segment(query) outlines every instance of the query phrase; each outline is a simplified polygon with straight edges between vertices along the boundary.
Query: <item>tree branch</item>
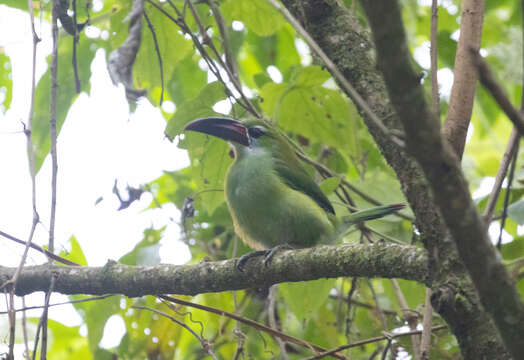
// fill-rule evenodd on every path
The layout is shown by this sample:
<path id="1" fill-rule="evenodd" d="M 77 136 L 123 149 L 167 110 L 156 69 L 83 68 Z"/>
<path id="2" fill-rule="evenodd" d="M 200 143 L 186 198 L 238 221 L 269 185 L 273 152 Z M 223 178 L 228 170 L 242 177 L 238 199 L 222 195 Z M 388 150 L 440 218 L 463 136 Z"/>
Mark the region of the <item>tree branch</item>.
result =
<path id="1" fill-rule="evenodd" d="M 23 267 L 16 289 L 16 294 L 20 296 L 38 291 L 47 291 L 52 277 L 56 275 L 55 291 L 64 294 L 84 294 L 99 295 L 111 293 L 123 294 L 132 297 L 154 294 L 166 294 L 195 295 L 200 293 L 263 287 L 283 282 L 307 281 L 322 278 L 354 276 L 392 278 L 396 277 L 426 283 L 428 278 L 427 257 L 424 250 L 413 246 L 381 243 L 369 245 L 355 244 L 317 246 L 313 248 L 279 252 L 265 268 L 260 258 L 249 261 L 242 273 L 235 268 L 236 259 L 214 262 L 203 262 L 193 265 L 128 266 L 111 261 L 102 267 L 80 267 L 45 265 Z M 0 267 L 0 283 L 11 278 L 16 268 Z"/>
<path id="2" fill-rule="evenodd" d="M 361 1 L 370 22 L 377 50 L 377 60 L 379 67 L 383 73 L 391 100 L 404 125 L 407 136 L 407 149 L 419 162 L 432 188 L 436 202 L 458 249 L 460 257 L 472 278 L 484 307 L 492 316 L 506 346 L 516 359 L 524 353 L 524 307 L 510 277 L 507 273 L 488 237 L 484 222 L 477 212 L 470 195 L 468 186 L 460 167 L 459 159 L 440 133 L 440 123 L 426 104 L 424 92 L 418 79 L 410 64 L 411 59 L 405 37 L 401 14 L 397 1 Z"/>
<path id="3" fill-rule="evenodd" d="M 404 150 L 393 144 L 390 140 L 360 108 L 360 114 L 387 162 L 394 170 L 400 182 L 403 191 L 416 217 L 415 225 L 420 232 L 422 241 L 428 251 L 429 265 L 429 274 L 433 294 L 432 301 L 435 309 L 446 321 L 457 338 L 464 358 L 483 358 L 501 359 L 509 357 L 491 319 L 483 309 L 464 265 L 460 262 L 457 251 L 433 198 L 432 191 L 419 164 Z M 375 64 L 375 53 L 367 31 L 362 28 L 362 20 L 359 15 L 354 14 L 338 1 L 318 0 L 281 0 L 287 8 L 301 24 L 359 93 L 379 118 L 383 119 L 384 125 L 395 132 L 403 132 L 403 126 L 398 115 L 390 101 L 383 78 Z M 459 303 L 457 297 L 464 301 Z"/>
<path id="4" fill-rule="evenodd" d="M 480 83 L 488 90 L 499 106 L 513 123 L 518 130 L 521 136 L 524 134 L 524 114 L 512 105 L 504 90 L 497 82 L 491 70 L 486 62 L 482 58 L 478 51 L 471 50 L 470 55 L 478 71 Z"/>
<path id="5" fill-rule="evenodd" d="M 458 42 L 454 68 L 454 79 L 450 98 L 449 109 L 443 131 L 445 137 L 450 143 L 459 159 L 461 158 L 464 151 L 465 142 L 473 107 L 476 82 L 476 71 L 471 59 L 468 55 L 469 47 L 477 50 L 480 48 L 485 0 L 463 0 L 461 6 L 461 12 L 460 35 Z"/>

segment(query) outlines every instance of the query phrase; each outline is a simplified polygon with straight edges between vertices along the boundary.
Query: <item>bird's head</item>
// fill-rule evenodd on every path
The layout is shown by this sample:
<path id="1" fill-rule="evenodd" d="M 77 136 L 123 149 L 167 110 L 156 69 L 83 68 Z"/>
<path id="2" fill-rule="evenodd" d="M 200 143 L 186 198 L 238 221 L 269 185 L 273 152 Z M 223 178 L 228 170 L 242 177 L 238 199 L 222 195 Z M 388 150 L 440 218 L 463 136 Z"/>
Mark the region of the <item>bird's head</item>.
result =
<path id="1" fill-rule="evenodd" d="M 227 118 L 215 117 L 196 119 L 185 126 L 185 130 L 199 132 L 214 136 L 230 142 L 234 147 L 237 154 L 242 153 L 246 150 L 251 149 L 263 148 L 273 153 L 287 153 L 292 150 L 291 146 L 280 132 L 280 131 L 267 121 L 259 119 L 250 119 L 242 122 L 237 120 Z"/>

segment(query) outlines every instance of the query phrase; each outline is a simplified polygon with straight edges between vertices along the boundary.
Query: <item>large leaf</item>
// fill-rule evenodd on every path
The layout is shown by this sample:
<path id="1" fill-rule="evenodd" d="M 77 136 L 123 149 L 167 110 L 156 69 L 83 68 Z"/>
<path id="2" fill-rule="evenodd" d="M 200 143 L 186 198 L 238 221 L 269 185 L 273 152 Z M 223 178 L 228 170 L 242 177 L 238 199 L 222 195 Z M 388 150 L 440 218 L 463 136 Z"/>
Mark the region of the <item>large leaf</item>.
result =
<path id="1" fill-rule="evenodd" d="M 177 135 L 181 133 L 186 124 L 195 119 L 208 116 L 219 115 L 212 108 L 217 102 L 225 98 L 225 90 L 223 85 L 219 82 L 212 82 L 202 89 L 196 97 L 181 104 L 177 109 L 175 113 L 168 122 L 165 133 L 168 138 L 172 140 Z"/>
<path id="2" fill-rule="evenodd" d="M 72 304 L 82 317 L 87 326 L 88 332 L 88 338 L 89 348 L 93 354 L 98 347 L 98 345 L 104 333 L 104 328 L 107 321 L 112 315 L 119 313 L 120 309 L 120 296 L 113 296 L 100 300 L 76 303 Z M 78 295 L 70 296 L 71 300 L 77 300 L 85 298 L 85 296 Z"/>
<path id="3" fill-rule="evenodd" d="M 0 46 L 0 113 L 5 112 L 9 107 L 11 103 L 12 93 L 12 78 L 11 65 L 9 57 L 3 53 L 3 50 Z"/>
<path id="4" fill-rule="evenodd" d="M 279 30 L 285 23 L 283 18 L 273 6 L 268 2 L 264 0 L 227 0 L 222 4 L 220 8 L 224 15 L 229 19 L 242 21 L 248 28 L 250 30 L 261 36 L 268 36 L 273 34 Z"/>
<path id="5" fill-rule="evenodd" d="M 144 18 L 143 23 L 142 40 L 138 54 L 133 69 L 133 76 L 139 87 L 148 89 L 148 94 L 153 94 L 153 90 L 158 87 L 161 87 L 160 66 L 157 52 L 159 52 L 162 59 L 162 65 L 164 76 L 164 87 L 178 63 L 189 55 L 193 48 L 192 42 L 188 40 L 179 32 L 179 28 L 167 17 L 158 11 L 151 11 L 147 13 L 153 25 L 152 32 L 149 28 Z M 158 50 L 153 40 L 153 30 L 157 40 Z M 154 98 L 155 103 L 160 99 Z"/>
<path id="6" fill-rule="evenodd" d="M 159 253 L 161 236 L 165 228 L 166 227 L 157 230 L 152 228 L 144 230 L 144 239 L 136 245 L 134 249 L 119 259 L 120 263 L 128 265 L 147 265 L 152 266 L 160 264 L 160 257 Z"/>
<path id="7" fill-rule="evenodd" d="M 334 284 L 335 279 L 320 279 L 314 281 L 290 283 L 279 284 L 279 290 L 286 302 L 290 310 L 297 318 L 300 321 L 309 319 L 317 310 L 321 306 L 325 303 Z"/>
<path id="8" fill-rule="evenodd" d="M 41 78 L 36 88 L 34 110 L 32 134 L 33 143 L 35 151 L 35 166 L 38 171 L 50 149 L 50 88 L 51 80 L 49 69 Z M 75 98 L 77 97 L 74 77 L 72 76 L 73 70 L 71 63 L 73 51 L 72 42 L 72 38 L 68 36 L 60 40 L 58 51 L 60 55 L 58 61 L 58 71 L 57 82 L 59 85 L 57 89 L 56 112 L 57 132 L 59 132 L 65 120 L 67 114 Z M 90 86 L 89 79 L 91 73 L 90 66 L 93 59 L 98 41 L 82 37 L 77 47 L 77 63 L 79 78 L 81 82 L 83 91 L 88 91 Z"/>
<path id="9" fill-rule="evenodd" d="M 274 118 L 284 130 L 292 131 L 300 134 L 315 142 L 321 142 L 334 147 L 349 154 L 354 154 L 356 150 L 356 122 L 357 114 L 353 107 L 338 91 L 327 88 L 322 85 L 329 79 L 329 73 L 316 66 L 312 66 L 303 69 L 294 76 L 290 83 L 275 84 L 270 82 L 261 89 L 261 96 L 265 99 L 261 106 L 264 111 Z"/>

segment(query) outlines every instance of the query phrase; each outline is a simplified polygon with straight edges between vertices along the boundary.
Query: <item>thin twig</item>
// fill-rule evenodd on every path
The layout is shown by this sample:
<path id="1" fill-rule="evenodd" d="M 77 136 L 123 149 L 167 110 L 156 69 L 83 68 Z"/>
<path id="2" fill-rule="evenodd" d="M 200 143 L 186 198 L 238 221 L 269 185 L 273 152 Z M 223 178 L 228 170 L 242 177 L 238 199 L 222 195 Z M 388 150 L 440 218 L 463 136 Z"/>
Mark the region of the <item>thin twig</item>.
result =
<path id="1" fill-rule="evenodd" d="M 321 59 L 334 77 L 351 96 L 353 100 L 364 112 L 375 125 L 381 131 L 395 144 L 401 148 L 405 148 L 405 142 L 393 134 L 375 114 L 366 102 L 344 76 L 338 69 L 337 67 L 316 42 L 288 10 L 278 2 L 275 0 L 266 0 L 284 16 L 300 35 L 305 39 L 307 43 Z"/>
<path id="2" fill-rule="evenodd" d="M 423 330 L 421 338 L 420 352 L 420 356 L 421 360 L 429 360 L 430 351 L 431 335 L 432 319 L 433 315 L 433 311 L 431 303 L 431 295 L 432 293 L 431 288 L 426 288 L 425 300 L 423 320 Z"/>
<path id="3" fill-rule="evenodd" d="M 204 338 L 200 336 L 192 329 L 189 326 L 170 315 L 162 311 L 150 307 L 144 306 L 140 306 L 136 305 L 131 308 L 151 311 L 165 317 L 186 329 L 201 343 L 202 347 L 214 360 L 218 360 L 216 356 L 212 350 L 212 345 Z"/>
<path id="4" fill-rule="evenodd" d="M 509 138 L 505 151 L 499 165 L 494 184 L 491 192 L 489 195 L 486 207 L 483 214 L 483 217 L 488 227 L 493 219 L 493 215 L 496 205 L 502 186 L 503 181 L 506 176 L 507 171 L 514 153 L 515 149 L 520 138 L 520 135 L 516 127 L 514 126 Z"/>
<path id="5" fill-rule="evenodd" d="M 504 198 L 504 202 L 503 206 L 502 217 L 500 224 L 500 230 L 498 240 L 496 246 L 500 251 L 501 247 L 502 241 L 502 236 L 507 216 L 507 211 L 509 203 L 509 199 L 516 166 L 518 155 L 519 143 L 517 142 L 515 146 L 514 150 L 512 154 L 512 161 L 509 174 L 507 180 L 508 182 Z"/>
<path id="6" fill-rule="evenodd" d="M 371 292 L 377 311 L 378 316 L 385 331 L 388 327 L 387 320 L 380 306 L 377 295 L 370 279 L 366 279 L 367 281 L 368 286 Z"/>
<path id="7" fill-rule="evenodd" d="M 34 97 L 36 85 L 36 60 L 37 44 L 41 41 L 36 32 L 34 19 L 33 2 L 28 0 L 28 6 L 30 18 L 33 43 L 32 52 L 32 76 L 29 113 L 27 125 L 23 126 L 27 141 L 27 148 L 29 160 L 29 165 L 31 181 L 32 202 L 33 216 L 32 224 L 28 240 L 23 254 L 18 267 L 15 273 L 9 282 L 12 286 L 9 292 L 9 298 L 8 305 L 10 333 L 8 359 L 14 359 L 14 346 L 15 340 L 16 318 L 14 295 L 17 281 L 20 274 L 21 270 L 25 263 L 30 244 L 31 244 L 36 226 L 39 220 L 38 213 L 36 209 L 36 194 L 34 156 L 34 152 L 31 135 L 33 115 L 34 105 Z M 0 285 L 0 289 L 4 288 L 7 292 L 6 283 Z"/>
<path id="8" fill-rule="evenodd" d="M 382 353 L 381 360 L 386 360 L 387 354 L 389 350 L 391 347 L 392 343 L 392 339 L 388 338 L 387 340 L 388 340 L 386 345 Z"/>
<path id="9" fill-rule="evenodd" d="M 79 37 L 77 21 L 77 15 L 76 0 L 72 0 L 73 14 L 73 24 L 74 28 L 73 43 L 73 49 L 72 62 L 74 73 L 76 92 L 79 93 L 81 92 L 81 84 L 78 72 L 77 55 L 77 46 L 79 41 Z"/>
<path id="10" fill-rule="evenodd" d="M 30 242 L 29 247 L 32 248 L 38 251 L 52 259 L 60 262 L 66 265 L 77 266 L 81 266 L 81 265 L 64 258 L 54 254 L 36 244 Z M 24 241 L 6 233 L 0 230 L 0 236 L 2 236 L 17 243 L 24 245 L 27 245 L 27 242 Z"/>
<path id="11" fill-rule="evenodd" d="M 24 309 L 22 313 L 22 324 L 23 336 L 25 352 L 25 356 L 26 360 L 29 360 L 30 358 L 29 348 L 28 341 L 27 324 L 27 320 L 25 308 L 26 308 L 25 301 L 25 296 L 22 296 L 22 306 Z"/>
<path id="12" fill-rule="evenodd" d="M 101 300 L 109 297 L 116 296 L 115 294 L 106 294 L 108 295 L 97 296 L 81 299 L 68 301 L 57 303 L 50 304 L 47 306 L 48 308 L 56 306 L 72 304 L 80 303 L 84 302 Z M 28 310 L 38 309 L 42 309 L 46 305 L 25 307 L 23 304 L 23 308 L 17 309 L 16 308 L 16 312 L 24 312 Z M 0 315 L 6 314 L 6 312 L 0 312 Z"/>
<path id="13" fill-rule="evenodd" d="M 273 285 L 269 290 L 269 294 L 268 297 L 269 301 L 268 312 L 268 318 L 270 327 L 278 331 L 279 329 L 276 320 L 275 316 L 276 308 L 276 300 L 275 302 L 276 295 L 277 285 Z M 285 343 L 279 338 L 275 338 L 279 346 L 282 359 L 289 360 L 289 356 L 285 348 Z"/>
<path id="14" fill-rule="evenodd" d="M 32 358 L 34 360 L 36 356 L 38 346 L 40 330 L 42 330 L 42 335 L 41 358 L 42 360 L 46 359 L 47 351 L 47 319 L 49 303 L 50 297 L 52 292 L 53 292 L 56 280 L 56 276 L 52 276 L 50 281 L 50 285 L 45 297 L 44 309 L 39 321 L 36 332 L 34 347 Z"/>
<path id="15" fill-rule="evenodd" d="M 143 14 L 148 26 L 148 27 L 152 35 L 155 48 L 155 51 L 157 55 L 159 66 L 160 77 L 161 85 L 160 104 L 161 106 L 163 102 L 164 90 L 164 82 L 163 63 L 158 42 L 155 31 L 153 25 L 150 20 L 144 8 L 144 10 Z"/>
<path id="16" fill-rule="evenodd" d="M 50 70 L 51 76 L 50 101 L 50 151 L 52 163 L 51 196 L 51 202 L 49 234 L 49 243 L 48 247 L 50 252 L 54 254 L 54 245 L 55 223 L 56 214 L 57 180 L 58 165 L 57 162 L 57 134 L 56 113 L 57 91 L 58 85 L 57 81 L 58 65 L 58 24 L 57 26 L 58 12 L 59 0 L 52 0 L 52 30 L 53 46 Z"/>
<path id="17" fill-rule="evenodd" d="M 417 316 L 413 314 L 413 312 L 409 311 L 409 306 L 397 280 L 395 279 L 391 279 L 391 282 L 394 288 L 395 293 L 398 300 L 403 313 L 403 317 L 407 322 L 411 330 L 413 331 L 417 329 L 418 321 Z M 412 335 L 411 338 L 412 342 L 414 359 L 419 360 L 420 358 L 420 343 L 418 335 Z"/>
<path id="18" fill-rule="evenodd" d="M 360 301 L 356 300 L 352 298 L 348 299 L 349 295 L 353 295 L 355 291 L 352 292 L 353 287 L 353 285 L 349 291 L 349 292 L 347 297 L 342 297 L 338 295 L 329 294 L 329 298 L 335 300 L 341 300 L 345 302 L 349 302 L 351 305 L 347 307 L 349 308 L 353 306 L 352 305 L 375 311 L 377 310 L 376 306 Z M 390 316 L 394 316 L 398 315 L 397 311 L 382 309 L 383 313 Z M 351 279 L 353 284 L 353 279 L 359 279 L 357 278 L 359 277 L 355 277 Z M 355 289 L 356 291 L 356 286 Z"/>
<path id="19" fill-rule="evenodd" d="M 232 75 L 235 79 L 236 82 L 240 82 L 238 74 L 238 70 L 236 62 L 231 49 L 229 33 L 228 28 L 222 15 L 217 4 L 216 0 L 206 0 L 206 2 L 210 8 L 212 12 L 214 17 L 222 39 L 222 48 L 225 55 L 226 63 L 230 70 Z"/>
<path id="20" fill-rule="evenodd" d="M 278 331 L 254 321 L 229 312 L 203 305 L 190 302 L 164 295 L 159 297 L 168 301 L 187 306 L 192 307 L 209 312 L 222 316 L 229 317 L 237 321 L 241 322 L 258 330 L 266 333 L 274 337 L 278 337 L 287 342 L 293 343 L 319 352 L 323 352 L 326 350 L 318 346 L 303 340 L 299 339 Z M 340 359 L 346 359 L 346 357 L 341 354 L 336 354 L 336 352 L 330 355 Z"/>
<path id="21" fill-rule="evenodd" d="M 433 110 L 438 118 L 440 119 L 440 115 L 441 111 L 440 106 L 440 97 L 438 87 L 438 46 L 437 42 L 438 38 L 438 0 L 432 0 L 431 17 L 430 44 L 430 53 L 431 65 L 430 69 L 431 75 L 432 99 L 432 104 Z"/>
<path id="22" fill-rule="evenodd" d="M 222 59 L 213 42 L 209 37 L 206 32 L 203 26 L 199 16 L 192 2 L 193 1 L 186 0 L 185 2 L 188 6 L 199 28 L 204 44 L 208 45 L 211 49 L 215 55 L 216 59 L 220 65 L 226 72 L 230 80 L 233 84 L 235 88 L 238 92 L 250 112 L 257 117 L 260 117 L 260 115 L 256 109 L 243 92 L 242 87 L 240 82 L 233 72 Z"/>
<path id="23" fill-rule="evenodd" d="M 367 339 L 337 347 L 308 358 L 302 359 L 303 360 L 317 360 L 323 358 L 327 356 L 333 356 L 334 353 L 342 351 L 351 348 L 361 346 L 367 344 L 384 340 L 394 339 L 400 337 L 412 335 L 417 335 L 422 333 L 422 330 L 416 330 L 407 332 L 394 334 L 388 333 L 388 335 L 381 336 Z M 443 329 L 447 329 L 447 325 L 439 325 L 432 328 L 432 331 L 435 331 Z"/>
<path id="24" fill-rule="evenodd" d="M 354 277 L 351 279 L 351 283 L 350 288 L 346 299 L 343 299 L 347 301 L 347 312 L 345 324 L 346 326 L 345 331 L 345 335 L 348 341 L 349 341 L 349 337 L 351 332 L 351 325 L 353 321 L 352 310 L 352 304 L 354 304 L 354 301 L 353 296 L 355 295 L 357 288 L 359 278 L 358 277 Z M 378 309 L 375 307 L 370 305 L 373 309 Z M 353 311 L 353 316 L 355 313 L 355 311 Z"/>
<path id="25" fill-rule="evenodd" d="M 524 114 L 520 112 L 512 105 L 504 90 L 496 80 L 490 68 L 486 62 L 476 50 L 470 49 L 470 54 L 477 68 L 481 84 L 488 90 L 499 106 L 517 128 L 521 136 L 524 134 Z"/>

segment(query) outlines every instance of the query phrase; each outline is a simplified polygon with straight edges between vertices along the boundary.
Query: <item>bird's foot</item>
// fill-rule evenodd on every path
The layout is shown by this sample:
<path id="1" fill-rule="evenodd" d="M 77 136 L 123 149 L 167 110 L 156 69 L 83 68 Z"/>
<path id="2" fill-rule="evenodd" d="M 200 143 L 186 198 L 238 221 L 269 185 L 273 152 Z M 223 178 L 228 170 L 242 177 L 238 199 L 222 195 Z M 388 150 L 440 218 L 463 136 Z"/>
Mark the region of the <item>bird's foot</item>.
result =
<path id="1" fill-rule="evenodd" d="M 255 257 L 264 256 L 264 261 L 263 259 L 264 266 L 268 266 L 269 263 L 276 253 L 277 252 L 283 249 L 293 249 L 293 247 L 288 244 L 280 244 L 268 250 L 262 250 L 256 251 L 242 255 L 238 260 L 236 264 L 237 269 L 242 272 L 244 271 L 244 267 L 249 259 Z"/>
<path id="2" fill-rule="evenodd" d="M 285 250 L 292 249 L 294 248 L 290 245 L 288 244 L 281 244 L 272 248 L 267 251 L 267 254 L 265 254 L 263 262 L 265 266 L 268 266 L 269 263 L 277 252 L 281 250 Z"/>
<path id="3" fill-rule="evenodd" d="M 248 260 L 255 257 L 262 256 L 266 257 L 270 250 L 259 250 L 261 251 L 256 251 L 245 254 L 240 257 L 237 261 L 235 266 L 240 272 L 244 272 L 244 267 Z"/>

